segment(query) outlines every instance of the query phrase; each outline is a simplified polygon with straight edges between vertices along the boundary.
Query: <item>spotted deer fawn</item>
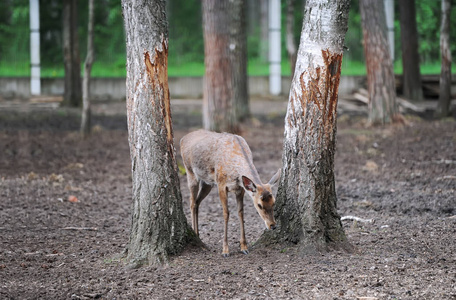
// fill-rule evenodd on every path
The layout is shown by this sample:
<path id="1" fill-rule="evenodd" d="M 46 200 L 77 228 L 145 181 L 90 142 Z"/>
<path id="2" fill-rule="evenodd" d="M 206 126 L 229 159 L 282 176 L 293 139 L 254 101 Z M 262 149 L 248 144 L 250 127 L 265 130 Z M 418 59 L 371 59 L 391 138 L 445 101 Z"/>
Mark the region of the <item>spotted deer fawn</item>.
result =
<path id="1" fill-rule="evenodd" d="M 240 246 L 243 253 L 248 255 L 248 250 L 244 227 L 243 200 L 245 192 L 252 198 L 254 206 L 268 229 L 275 229 L 276 225 L 274 218 L 273 211 L 275 200 L 271 188 L 278 180 L 280 176 L 280 169 L 267 184 L 263 184 L 253 163 L 251 150 L 245 140 L 241 136 L 225 133 L 217 133 L 204 130 L 200 130 L 190 133 L 183 137 L 180 142 L 181 153 L 186 170 L 188 185 L 190 192 L 190 202 L 193 231 L 198 235 L 198 209 L 201 202 L 209 193 L 214 185 L 217 185 L 219 196 L 223 209 L 224 223 L 223 256 L 229 256 L 229 252 L 227 235 L 229 214 L 228 205 L 228 192 L 233 192 L 236 196 L 238 212 L 240 223 Z"/>

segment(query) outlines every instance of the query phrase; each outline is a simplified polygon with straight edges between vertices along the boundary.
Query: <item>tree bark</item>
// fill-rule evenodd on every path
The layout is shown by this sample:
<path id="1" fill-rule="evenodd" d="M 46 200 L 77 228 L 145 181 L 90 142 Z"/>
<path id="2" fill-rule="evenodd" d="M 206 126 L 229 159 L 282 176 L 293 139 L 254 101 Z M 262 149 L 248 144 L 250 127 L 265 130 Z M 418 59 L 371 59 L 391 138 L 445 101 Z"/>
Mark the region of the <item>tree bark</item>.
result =
<path id="1" fill-rule="evenodd" d="M 183 210 L 174 145 L 167 72 L 168 60 L 168 29 L 164 0 L 122 0 L 122 6 L 125 24 L 127 55 L 127 110 L 130 151 L 132 166 L 133 195 L 132 224 L 127 252 L 127 260 L 135 266 L 146 264 L 157 264 L 166 261 L 169 255 L 179 253 L 190 239 L 195 236 L 187 223 Z"/>
<path id="2" fill-rule="evenodd" d="M 80 62 L 80 58 L 78 36 L 78 21 L 77 0 L 65 0 L 63 10 L 63 45 L 64 55 L 65 75 L 64 82 L 65 80 L 64 89 L 64 105 L 77 107 L 81 105 L 82 96 Z"/>
<path id="3" fill-rule="evenodd" d="M 374 0 L 360 0 L 360 7 L 363 31 L 364 49 L 366 64 L 369 96 L 368 113 L 368 119 L 371 124 L 384 124 L 392 122 L 393 118 L 398 112 L 398 107 L 396 102 L 395 81 L 392 62 L 387 41 L 385 12 L 382 1 Z"/>
<path id="4" fill-rule="evenodd" d="M 286 25 L 286 47 L 290 63 L 291 69 L 291 74 L 295 74 L 295 68 L 297 56 L 297 52 L 296 45 L 294 38 L 294 30 L 293 32 L 294 24 L 294 16 L 295 4 L 296 0 L 287 0 L 287 4 Z"/>
<path id="5" fill-rule="evenodd" d="M 236 123 L 239 123 L 247 119 L 250 115 L 248 88 L 247 65 L 247 46 L 246 23 L 246 4 L 245 0 L 231 0 L 230 5 L 230 59 L 232 66 L 232 81 L 233 83 L 232 100 L 234 104 Z"/>
<path id="6" fill-rule="evenodd" d="M 329 1 L 307 0 L 305 8 L 304 19 L 297 59 L 295 74 L 292 82 L 285 121 L 284 146 L 282 161 L 283 167 L 277 195 L 276 214 L 279 229 L 265 234 L 259 242 L 283 241 L 301 245 L 303 253 L 312 253 L 326 250 L 332 247 L 347 246 L 346 237 L 341 224 L 340 217 L 337 212 L 334 173 L 334 162 L 338 92 L 345 34 L 347 30 L 349 7 L 350 0 Z"/>
<path id="7" fill-rule="evenodd" d="M 230 27 L 231 29 L 230 2 L 227 0 L 217 1 L 207 0 L 202 1 L 203 13 L 203 23 L 205 54 L 205 65 L 206 69 L 203 96 L 203 118 L 204 128 L 209 130 L 216 131 L 237 132 L 239 129 L 236 114 L 235 104 L 233 100 L 234 94 L 234 85 L 237 83 L 233 81 L 234 68 L 231 53 L 236 47 L 232 42 Z"/>
<path id="8" fill-rule="evenodd" d="M 439 101 L 437 111 L 437 116 L 442 117 L 446 117 L 450 115 L 451 91 L 451 65 L 452 61 L 450 45 L 450 24 L 451 0 L 442 0 L 442 6 L 441 4 L 442 13 L 440 33 L 441 66 L 440 82 L 440 86 Z"/>
<path id="9" fill-rule="evenodd" d="M 403 76 L 403 93 L 406 98 L 417 101 L 423 100 L 423 94 L 421 77 L 419 64 L 420 60 L 418 52 L 418 38 L 416 18 L 415 0 L 400 0 L 398 2 L 400 11 L 401 41 L 402 54 Z"/>
<path id="10" fill-rule="evenodd" d="M 90 89 L 90 78 L 91 70 L 94 58 L 93 36 L 94 20 L 94 5 L 93 0 L 89 0 L 88 3 L 89 8 L 88 29 L 87 55 L 84 65 L 83 90 L 82 89 L 83 97 L 83 105 L 80 131 L 83 138 L 87 138 L 90 134 L 91 128 L 91 112 Z"/>

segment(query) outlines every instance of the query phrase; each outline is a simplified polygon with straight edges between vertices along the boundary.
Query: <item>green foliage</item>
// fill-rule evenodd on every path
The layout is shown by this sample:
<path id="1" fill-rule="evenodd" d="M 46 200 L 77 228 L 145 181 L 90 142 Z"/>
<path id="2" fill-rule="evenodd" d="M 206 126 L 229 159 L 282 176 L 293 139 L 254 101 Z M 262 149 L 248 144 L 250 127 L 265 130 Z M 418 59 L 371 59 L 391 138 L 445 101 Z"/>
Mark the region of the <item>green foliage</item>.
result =
<path id="1" fill-rule="evenodd" d="M 42 73 L 47 74 L 58 74 L 55 69 L 63 67 L 63 40 L 62 35 L 63 21 L 62 17 L 63 1 L 40 1 L 40 45 Z M 63 70 L 60 75 L 63 76 Z"/>
<path id="2" fill-rule="evenodd" d="M 169 68 L 168 72 L 170 76 L 204 76 L 204 44 L 202 28 L 201 0 L 170 0 L 167 4 L 169 27 Z M 95 0 L 95 60 L 92 71 L 92 76 L 109 77 L 125 76 L 125 38 L 121 6 L 121 0 Z M 0 76 L 30 76 L 29 11 L 29 0 L 0 0 Z M 40 1 L 41 61 L 43 77 L 63 77 L 62 16 L 63 2 L 58 0 Z M 440 29 L 440 1 L 424 0 L 416 2 L 418 31 L 419 35 L 419 51 L 422 63 L 422 74 L 439 73 L 440 65 L 439 33 Z M 347 49 L 344 54 L 342 75 L 361 75 L 365 74 L 361 21 L 358 0 L 352 0 L 349 18 L 349 27 L 345 41 Z M 248 74 L 261 76 L 269 74 L 269 67 L 266 60 L 261 57 L 261 37 L 259 4 L 255 2 L 256 6 L 249 5 L 258 11 L 248 11 Z M 86 55 L 88 7 L 88 0 L 82 0 L 78 2 L 79 24 L 79 46 L 82 64 Z M 287 56 L 285 44 L 286 16 L 286 1 L 282 1 L 282 75 L 289 75 L 291 70 Z M 295 20 L 294 31 L 295 41 L 298 46 L 302 27 L 303 13 L 303 1 L 296 1 L 294 14 Z M 398 18 L 398 8 L 396 3 L 395 72 L 401 73 L 400 28 Z M 451 36 L 456 35 L 456 22 L 451 22 Z M 456 57 L 456 43 L 452 43 L 451 48 L 454 57 Z M 452 6 L 452 16 L 456 16 L 456 5 Z"/>
<path id="3" fill-rule="evenodd" d="M 187 0 L 185 1 L 169 1 L 167 7 L 169 26 L 169 64 L 174 66 L 189 63 L 204 63 L 204 44 L 202 28 L 202 17 L 201 0 Z"/>
<path id="4" fill-rule="evenodd" d="M 30 59 L 29 51 L 30 47 L 29 36 L 30 38 L 29 21 L 29 0 L 16 0 L 13 7 L 9 2 L 2 2 L 0 5 L 0 15 L 2 19 L 0 21 L 0 61 L 2 72 L 4 72 L 4 63 L 8 62 L 8 68 L 11 70 L 28 68 Z M 27 77 L 31 73 L 28 69 Z"/>
<path id="5" fill-rule="evenodd" d="M 417 19 L 417 26 L 419 38 L 419 49 L 421 60 L 427 62 L 432 61 L 439 57 L 440 50 L 439 48 L 440 24 L 441 20 L 440 19 L 441 1 L 416 1 Z"/>

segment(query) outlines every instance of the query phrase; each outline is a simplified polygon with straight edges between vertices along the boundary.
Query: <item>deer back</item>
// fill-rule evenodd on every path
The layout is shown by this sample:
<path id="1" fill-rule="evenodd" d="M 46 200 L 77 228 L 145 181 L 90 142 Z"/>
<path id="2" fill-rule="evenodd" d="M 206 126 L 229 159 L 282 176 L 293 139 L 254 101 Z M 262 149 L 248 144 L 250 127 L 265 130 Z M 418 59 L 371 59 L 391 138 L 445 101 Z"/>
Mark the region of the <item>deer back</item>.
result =
<path id="1" fill-rule="evenodd" d="M 224 184 L 230 189 L 236 188 L 241 185 L 240 180 L 241 176 L 247 176 L 251 178 L 259 184 L 261 183 L 258 173 L 253 163 L 251 150 L 245 140 L 241 137 L 233 134 L 223 133 L 217 133 L 204 130 L 200 130 L 190 133 L 183 137 L 180 142 L 181 152 L 187 171 L 193 172 L 199 180 L 203 180 L 206 184 Z"/>

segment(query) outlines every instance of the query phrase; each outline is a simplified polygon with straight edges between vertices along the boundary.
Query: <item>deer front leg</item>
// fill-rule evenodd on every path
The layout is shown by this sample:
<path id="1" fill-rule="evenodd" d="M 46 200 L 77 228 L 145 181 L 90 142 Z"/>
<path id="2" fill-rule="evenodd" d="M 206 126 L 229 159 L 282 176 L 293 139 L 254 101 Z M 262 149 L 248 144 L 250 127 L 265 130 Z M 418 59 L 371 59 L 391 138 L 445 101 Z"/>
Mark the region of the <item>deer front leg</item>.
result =
<path id="1" fill-rule="evenodd" d="M 227 190 L 225 186 L 219 186 L 219 195 L 221 202 L 223 210 L 224 222 L 224 230 L 223 249 L 222 254 L 225 258 L 229 256 L 228 237 L 228 227 L 229 213 L 227 200 L 228 200 L 227 194 Z"/>
<path id="2" fill-rule="evenodd" d="M 245 191 L 242 189 L 238 191 L 237 190 L 236 195 L 238 213 L 240 224 L 240 242 L 241 252 L 245 254 L 249 253 L 245 236 L 244 222 L 243 203 L 244 195 Z"/>

